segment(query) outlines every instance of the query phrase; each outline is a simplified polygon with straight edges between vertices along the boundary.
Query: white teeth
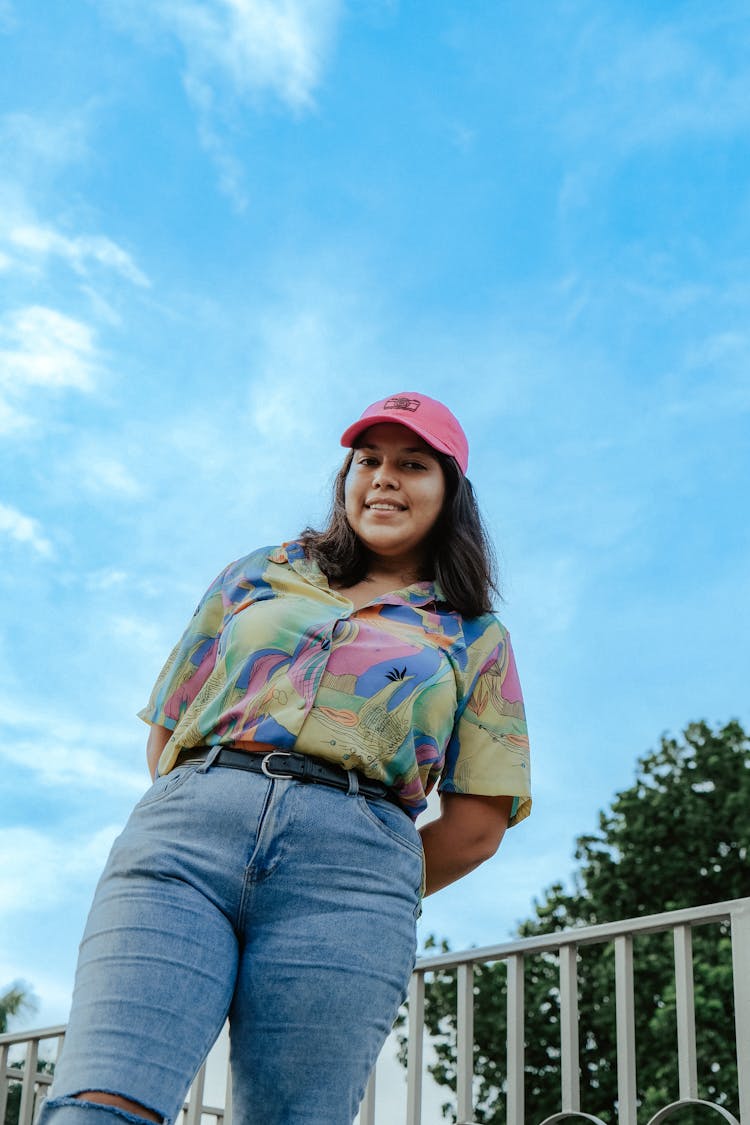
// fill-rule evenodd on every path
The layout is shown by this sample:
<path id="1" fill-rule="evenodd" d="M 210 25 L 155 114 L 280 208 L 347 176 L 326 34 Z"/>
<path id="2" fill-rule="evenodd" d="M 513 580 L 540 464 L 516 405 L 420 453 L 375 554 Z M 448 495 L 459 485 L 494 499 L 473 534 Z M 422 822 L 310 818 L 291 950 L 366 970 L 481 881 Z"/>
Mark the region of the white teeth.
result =
<path id="1" fill-rule="evenodd" d="M 400 506 L 392 504 L 384 503 L 376 503 L 378 502 L 367 505 L 371 509 L 390 511 L 399 511 L 403 509 Z"/>

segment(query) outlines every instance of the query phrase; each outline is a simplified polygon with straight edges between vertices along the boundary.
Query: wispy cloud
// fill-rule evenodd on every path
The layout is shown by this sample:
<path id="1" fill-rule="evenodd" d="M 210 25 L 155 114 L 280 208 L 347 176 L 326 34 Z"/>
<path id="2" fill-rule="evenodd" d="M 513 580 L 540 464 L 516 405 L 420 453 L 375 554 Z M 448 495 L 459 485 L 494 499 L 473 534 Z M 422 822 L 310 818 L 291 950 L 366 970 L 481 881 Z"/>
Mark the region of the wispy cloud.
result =
<path id="1" fill-rule="evenodd" d="M 91 833 L 72 837 L 67 833 L 45 832 L 25 827 L 5 828 L 0 839 L 0 901 L 6 914 L 43 907 L 47 911 L 68 900 L 72 892 L 83 884 L 89 884 L 97 871 L 102 867 L 115 836 L 120 829 L 120 825 L 109 825 Z M 51 855 L 55 857 L 54 863 L 50 862 Z"/>
<path id="2" fill-rule="evenodd" d="M 39 556 L 47 556 L 51 553 L 52 547 L 51 543 L 43 534 L 40 523 L 35 519 L 24 514 L 13 507 L 0 502 L 0 536 L 6 536 L 16 542 L 29 545 Z"/>
<path id="3" fill-rule="evenodd" d="M 185 88 L 197 112 L 197 124 L 200 143 L 213 161 L 219 177 L 219 188 L 229 198 L 236 211 L 240 213 L 246 209 L 248 202 L 243 166 L 230 150 L 226 142 L 214 124 L 214 93 L 209 84 L 188 73 L 184 79 Z"/>
<path id="4" fill-rule="evenodd" d="M 50 391 L 67 389 L 88 392 L 93 389 L 99 364 L 93 328 L 52 308 L 35 305 L 16 310 L 8 314 L 0 325 L 0 349 L 0 433 L 22 429 L 30 422 L 25 407 L 30 392 L 37 387 Z"/>
<path id="5" fill-rule="evenodd" d="M 87 325 L 53 309 L 41 306 L 30 306 L 10 313 L 0 331 L 0 338 L 9 342 L 12 347 L 0 349 L 0 382 L 9 385 L 32 385 L 61 388 L 70 387 L 83 391 L 92 390 L 96 361 L 93 330 Z"/>
<path id="6" fill-rule="evenodd" d="M 98 442 L 84 439 L 71 454 L 69 462 L 63 471 L 65 478 L 70 480 L 71 489 L 81 490 L 92 496 L 117 497 L 124 500 L 137 499 L 143 495 L 143 485 L 126 465 L 117 448 L 117 436 L 109 435 L 107 441 L 115 447 L 109 450 L 105 441 Z M 123 453 L 127 456 L 127 451 L 123 449 Z"/>
<path id="7" fill-rule="evenodd" d="M 13 768 L 28 770 L 38 784 L 55 789 L 75 787 L 77 791 L 81 789 L 112 791 L 137 795 L 145 790 L 147 783 L 145 769 L 139 764 L 139 768 L 124 769 L 99 749 L 88 747 L 79 741 L 53 737 L 48 733 L 44 740 L 44 755 L 34 752 L 39 740 L 22 737 L 17 734 L 0 748 L 0 759 Z"/>
<path id="8" fill-rule="evenodd" d="M 557 90 L 568 108 L 554 124 L 565 137 L 588 145 L 596 137 L 606 141 L 606 149 L 626 151 L 646 145 L 659 144 L 692 135 L 725 136 L 746 128 L 750 120 L 750 104 L 747 93 L 750 71 L 746 51 L 739 51 L 734 60 L 731 53 L 713 51 L 713 38 L 718 28 L 725 37 L 732 20 L 731 13 L 716 13 L 710 9 L 694 9 L 683 18 L 652 23 L 650 27 L 638 26 L 633 18 L 613 20 L 600 12 L 578 37 L 578 49 L 570 54 L 568 81 L 563 80 Z M 735 20 L 738 42 L 745 33 L 745 15 Z"/>
<path id="9" fill-rule="evenodd" d="M 343 0 L 203 0 L 156 0 L 149 8 L 148 27 L 144 26 L 142 5 L 134 0 L 118 0 L 111 10 L 122 23 L 140 37 L 153 33 L 154 29 L 179 43 L 185 58 L 183 77 L 185 90 L 197 114 L 199 139 L 218 170 L 220 188 L 240 212 L 248 203 L 241 162 L 233 155 L 218 124 L 237 101 L 256 103 L 269 95 L 295 113 L 310 110 L 333 45 Z"/>
<path id="10" fill-rule="evenodd" d="M 130 254 L 106 236 L 81 235 L 73 237 L 65 236 L 51 227 L 34 224 L 24 224 L 10 228 L 6 235 L 7 241 L 14 248 L 26 254 L 40 258 L 58 257 L 64 260 L 79 274 L 85 274 L 92 262 L 117 273 L 134 284 L 143 287 L 150 286 L 149 279 L 136 265 Z"/>
<path id="11" fill-rule="evenodd" d="M 90 727 L 79 719 L 72 718 L 64 706 L 50 709 L 39 703 L 32 707 L 28 699 L 7 694 L 0 697 L 0 763 L 32 778 L 35 783 L 47 788 L 98 791 L 136 796 L 145 790 L 148 780 L 143 760 L 132 763 L 131 735 L 114 723 L 92 734 Z M 120 752 L 124 750 L 126 765 L 120 764 Z M 36 752 L 43 742 L 44 754 Z"/>
<path id="12" fill-rule="evenodd" d="M 11 0 L 0 0 L 0 33 L 6 33 L 11 31 L 17 25 L 17 20 Z"/>
<path id="13" fill-rule="evenodd" d="M 294 110 L 310 105 L 333 39 L 341 7 L 340 0 L 208 0 L 200 4 L 192 0 L 158 0 L 150 9 L 149 19 L 157 19 L 181 44 L 186 55 L 188 77 L 210 84 L 227 83 L 236 94 L 244 96 L 270 92 Z M 142 8 L 127 0 L 119 6 L 141 21 Z"/>
<path id="14" fill-rule="evenodd" d="M 61 117 L 21 112 L 11 112 L 0 117 L 0 136 L 7 161 L 4 166 L 5 177 L 11 168 L 17 180 L 35 183 L 50 171 L 83 160 L 88 152 L 88 137 L 89 125 L 87 113 L 79 113 Z"/>

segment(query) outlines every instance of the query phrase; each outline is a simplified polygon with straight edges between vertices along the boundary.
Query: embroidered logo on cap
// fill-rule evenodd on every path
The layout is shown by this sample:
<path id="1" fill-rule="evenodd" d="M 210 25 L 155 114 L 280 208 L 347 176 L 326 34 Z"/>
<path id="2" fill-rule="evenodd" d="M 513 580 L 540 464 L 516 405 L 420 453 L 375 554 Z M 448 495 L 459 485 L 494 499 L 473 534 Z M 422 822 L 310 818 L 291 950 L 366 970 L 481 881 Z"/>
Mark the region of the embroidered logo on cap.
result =
<path id="1" fill-rule="evenodd" d="M 418 410 L 421 405 L 420 399 L 401 397 L 394 397 L 387 400 L 383 406 L 382 410 L 400 410 L 414 412 Z"/>

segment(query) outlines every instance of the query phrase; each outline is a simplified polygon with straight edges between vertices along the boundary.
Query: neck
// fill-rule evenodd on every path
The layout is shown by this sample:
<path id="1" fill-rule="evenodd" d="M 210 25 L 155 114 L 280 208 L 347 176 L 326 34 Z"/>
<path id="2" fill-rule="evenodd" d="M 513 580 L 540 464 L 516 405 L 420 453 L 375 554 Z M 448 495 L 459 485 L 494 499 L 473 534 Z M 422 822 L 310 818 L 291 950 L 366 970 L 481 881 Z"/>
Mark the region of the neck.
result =
<path id="1" fill-rule="evenodd" d="M 413 560 L 393 559 L 371 556 L 369 562 L 366 580 L 373 583 L 390 583 L 394 589 L 401 588 L 422 580 L 421 568 L 418 562 Z"/>

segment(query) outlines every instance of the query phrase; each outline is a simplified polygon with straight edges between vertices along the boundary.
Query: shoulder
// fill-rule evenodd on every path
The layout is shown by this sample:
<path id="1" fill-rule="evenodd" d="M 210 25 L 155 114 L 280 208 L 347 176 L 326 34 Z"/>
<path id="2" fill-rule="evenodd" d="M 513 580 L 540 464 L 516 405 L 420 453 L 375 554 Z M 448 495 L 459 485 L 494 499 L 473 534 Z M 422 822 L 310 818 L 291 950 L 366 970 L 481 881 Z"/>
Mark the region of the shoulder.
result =
<path id="1" fill-rule="evenodd" d="M 467 647 L 472 647 L 478 651 L 489 649 L 507 641 L 509 637 L 508 631 L 494 612 L 490 612 L 476 617 L 468 618 L 462 618 L 463 632 Z"/>
<path id="2" fill-rule="evenodd" d="M 470 677 L 486 672 L 496 672 L 507 667 L 508 663 L 512 658 L 510 635 L 506 627 L 495 614 L 490 612 L 476 617 L 462 619 L 463 637 L 466 654 L 466 670 Z"/>
<path id="3" fill-rule="evenodd" d="M 229 563 L 217 577 L 213 585 L 225 592 L 241 587 L 255 586 L 267 582 L 268 573 L 274 566 L 288 562 L 284 547 L 278 545 L 262 546 Z"/>

